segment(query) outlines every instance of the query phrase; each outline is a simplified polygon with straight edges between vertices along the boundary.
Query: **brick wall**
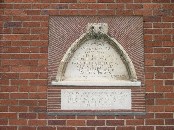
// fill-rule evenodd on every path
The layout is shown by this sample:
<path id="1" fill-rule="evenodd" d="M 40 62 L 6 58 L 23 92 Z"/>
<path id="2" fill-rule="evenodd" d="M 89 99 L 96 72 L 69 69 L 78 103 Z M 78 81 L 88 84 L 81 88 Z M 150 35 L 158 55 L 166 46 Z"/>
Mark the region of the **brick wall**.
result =
<path id="1" fill-rule="evenodd" d="M 170 130 L 174 129 L 174 61 L 174 9 L 174 0 L 0 0 L 0 36 L 1 40 L 0 45 L 0 58 L 1 56 L 0 66 L 0 130 L 148 130 Z M 104 15 L 131 16 L 142 15 L 144 20 L 145 71 L 146 103 L 146 115 L 132 116 L 134 115 L 124 116 L 51 116 L 47 115 L 47 95 L 48 55 L 48 24 L 49 16 L 58 16 L 60 15 Z"/>

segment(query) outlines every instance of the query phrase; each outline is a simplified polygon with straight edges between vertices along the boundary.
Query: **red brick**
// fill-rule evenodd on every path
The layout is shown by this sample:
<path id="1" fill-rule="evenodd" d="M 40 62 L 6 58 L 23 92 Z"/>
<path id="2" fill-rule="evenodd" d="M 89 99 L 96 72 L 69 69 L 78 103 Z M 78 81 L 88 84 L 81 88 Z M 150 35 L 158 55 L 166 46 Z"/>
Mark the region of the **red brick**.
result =
<path id="1" fill-rule="evenodd" d="M 77 130 L 95 130 L 95 127 L 89 127 L 85 126 L 87 127 L 77 127 Z M 66 130 L 66 129 L 65 128 L 65 130 Z M 71 129 L 70 128 L 70 130 L 71 130 Z"/>
<path id="2" fill-rule="evenodd" d="M 96 15 L 97 14 L 97 10 L 79 10 L 78 14 L 79 12 L 79 15 Z"/>
<path id="3" fill-rule="evenodd" d="M 119 126 L 118 125 L 117 130 L 135 130 L 135 125 L 134 127 L 132 126 Z"/>
<path id="4" fill-rule="evenodd" d="M 16 27 L 14 28 L 18 27 L 22 27 L 22 22 L 5 22 L 4 25 L 5 28 L 13 28 Z"/>
<path id="5" fill-rule="evenodd" d="M 88 5 L 86 4 L 69 4 L 69 8 L 72 9 L 87 9 Z"/>
<path id="6" fill-rule="evenodd" d="M 15 66 L 11 68 L 11 71 L 14 72 L 29 72 L 30 68 L 31 67 L 25 66 L 16 66 L 18 67 Z"/>
<path id="7" fill-rule="evenodd" d="M 118 3 L 133 3 L 133 0 L 117 0 Z"/>
<path id="8" fill-rule="evenodd" d="M 164 112 L 165 108 L 164 110 L 164 106 L 146 106 L 147 113 L 148 112 Z"/>
<path id="9" fill-rule="evenodd" d="M 113 2 L 114 4 L 114 0 L 98 0 L 98 3 L 112 3 Z"/>
<path id="10" fill-rule="evenodd" d="M 24 12 L 28 15 L 40 15 L 41 13 L 41 11 L 39 10 L 25 10 Z"/>
<path id="11" fill-rule="evenodd" d="M 14 28 L 13 31 L 14 34 L 29 34 L 30 32 L 31 31 L 27 28 Z"/>
<path id="12" fill-rule="evenodd" d="M 142 119 L 139 119 L 135 120 L 126 120 L 126 125 L 144 125 L 144 120 Z"/>
<path id="13" fill-rule="evenodd" d="M 174 98 L 174 94 L 172 93 L 165 93 L 165 98 Z"/>
<path id="14" fill-rule="evenodd" d="M 0 118 L 5 119 L 16 119 L 17 117 L 17 113 L 0 113 Z"/>
<path id="15" fill-rule="evenodd" d="M 151 10 L 140 9 L 136 9 L 135 11 L 134 9 L 134 14 L 137 15 L 150 16 L 153 14 L 153 11 Z"/>
<path id="16" fill-rule="evenodd" d="M 154 105 L 155 103 L 154 104 L 154 99 L 146 99 L 146 105 Z"/>
<path id="17" fill-rule="evenodd" d="M 88 4 L 88 9 L 106 9 L 107 5 L 105 4 Z"/>
<path id="18" fill-rule="evenodd" d="M 62 126 L 66 124 L 66 121 L 64 120 L 49 120 L 48 123 L 48 125 L 57 125 Z"/>
<path id="19" fill-rule="evenodd" d="M 36 130 L 36 127 L 24 126 L 19 126 L 19 130 Z"/>
<path id="20" fill-rule="evenodd" d="M 67 120 L 67 126 L 85 126 L 86 124 L 85 125 L 85 120 Z"/>
<path id="21" fill-rule="evenodd" d="M 31 125 L 36 126 L 36 125 L 39 126 L 46 126 L 47 122 L 46 124 L 46 120 L 29 120 L 28 123 L 28 125 L 33 126 Z"/>
<path id="22" fill-rule="evenodd" d="M 147 34 L 162 34 L 162 29 L 144 29 L 144 33 Z"/>
<path id="23" fill-rule="evenodd" d="M 124 9 L 124 4 L 107 4 L 107 8 L 110 9 Z"/>
<path id="24" fill-rule="evenodd" d="M 46 93 L 30 93 L 29 95 L 29 99 L 46 99 L 47 97 Z"/>
<path id="25" fill-rule="evenodd" d="M 154 48 L 154 53 L 171 53 L 171 48 L 167 48 L 163 47 L 164 48 Z"/>
<path id="26" fill-rule="evenodd" d="M 80 3 L 96 3 L 98 1 L 96 0 L 79 0 Z"/>
<path id="27" fill-rule="evenodd" d="M 27 106 L 11 106 L 9 109 L 10 112 L 27 112 L 28 109 Z"/>
<path id="28" fill-rule="evenodd" d="M 164 17 L 162 17 L 162 21 L 165 22 L 173 22 L 174 21 L 174 17 L 168 16 Z"/>
<path id="29" fill-rule="evenodd" d="M 173 60 L 163 60 L 159 59 L 161 60 L 155 60 L 155 65 L 158 66 L 172 66 L 173 64 Z"/>
<path id="30" fill-rule="evenodd" d="M 158 73 L 155 75 L 156 79 L 173 79 L 173 73 Z"/>
<path id="31" fill-rule="evenodd" d="M 143 7 L 143 5 L 141 4 L 126 4 L 126 9 L 142 9 Z"/>
<path id="32" fill-rule="evenodd" d="M 164 42 L 163 41 L 163 46 L 166 47 L 174 47 L 174 42 L 168 41 Z"/>
<path id="33" fill-rule="evenodd" d="M 173 125 L 174 123 L 174 119 L 172 118 L 170 119 L 165 119 L 165 124 L 168 125 Z"/>
<path id="34" fill-rule="evenodd" d="M 144 41 L 152 41 L 152 35 L 149 35 L 145 34 L 144 37 Z"/>
<path id="35" fill-rule="evenodd" d="M 1 87 L 1 92 L 17 92 L 18 90 L 18 86 L 5 86 Z"/>
<path id="36" fill-rule="evenodd" d="M 154 126 L 137 126 L 137 130 L 154 130 Z"/>
<path id="37" fill-rule="evenodd" d="M 97 130 L 115 130 L 115 127 L 97 127 Z"/>
<path id="38" fill-rule="evenodd" d="M 35 119 L 36 117 L 36 113 L 19 113 L 19 118 L 24 119 Z"/>
<path id="39" fill-rule="evenodd" d="M 18 4 L 14 4 L 14 9 L 31 9 L 31 6 L 33 5 L 29 4 L 24 4 L 16 3 Z"/>
<path id="40" fill-rule="evenodd" d="M 38 127 L 37 130 L 57 130 L 56 127 L 51 127 L 53 126 L 48 127 L 50 126 L 46 126 L 44 127 Z M 63 128 L 63 130 L 64 130 L 64 129 Z M 66 130 L 66 129 L 65 128 L 65 130 Z"/>
<path id="41" fill-rule="evenodd" d="M 173 88 L 169 86 L 156 86 L 155 89 L 156 92 L 173 92 Z"/>
<path id="42" fill-rule="evenodd" d="M 114 15 L 115 13 L 115 11 L 113 10 L 98 10 L 98 15 Z"/>
<path id="43" fill-rule="evenodd" d="M 145 9 L 160 9 L 161 8 L 161 4 L 144 4 L 143 7 Z"/>
<path id="44" fill-rule="evenodd" d="M 1 112 L 8 112 L 8 106 L 2 106 L 1 104 L 0 111 Z"/>
<path id="45" fill-rule="evenodd" d="M 164 94 L 162 93 L 146 93 L 146 98 L 164 98 Z"/>
<path id="46" fill-rule="evenodd" d="M 31 68 L 30 71 L 33 72 L 47 72 L 47 67 L 29 67 Z"/>
<path id="47" fill-rule="evenodd" d="M 156 102 L 157 105 L 174 105 L 174 100 L 172 99 L 157 99 Z"/>
<path id="48" fill-rule="evenodd" d="M 23 26 L 26 27 L 40 27 L 40 22 L 23 22 Z"/>
<path id="49" fill-rule="evenodd" d="M 145 16 L 144 19 L 145 22 L 161 22 L 161 17 L 157 16 Z"/>
<path id="50" fill-rule="evenodd" d="M 173 130 L 174 128 L 174 126 L 157 126 L 156 129 L 159 130 Z"/>
<path id="51" fill-rule="evenodd" d="M 40 28 L 32 28 L 31 30 L 31 34 L 48 34 L 48 28 L 42 28 L 44 27 Z"/>
<path id="52" fill-rule="evenodd" d="M 11 93 L 10 96 L 10 98 L 15 99 L 27 99 L 28 97 L 28 93 Z"/>
<path id="53" fill-rule="evenodd" d="M 171 11 L 174 7 L 174 5 L 172 4 L 163 4 L 163 8 L 167 9 L 171 9 Z"/>
<path id="54" fill-rule="evenodd" d="M 9 85 L 9 80 L 2 80 L 1 78 L 0 83 L 2 85 Z"/>
<path id="55" fill-rule="evenodd" d="M 28 83 L 28 81 L 26 80 L 11 80 L 11 84 L 14 85 L 27 85 Z"/>
<path id="56" fill-rule="evenodd" d="M 129 16 L 134 14 L 133 10 L 116 10 L 116 14 L 121 16 L 122 15 Z"/>
<path id="57" fill-rule="evenodd" d="M 3 125 L 8 125 L 8 120 L 6 119 L 0 119 L 0 124 Z M 1 128 L 0 127 L 0 129 L 1 129 Z"/>
<path id="58" fill-rule="evenodd" d="M 9 93 L 0 93 L 0 99 L 9 99 Z"/>
<path id="59" fill-rule="evenodd" d="M 59 126 L 58 129 L 60 129 L 60 130 L 79 130 L 79 129 L 76 129 L 76 127 L 66 127 L 65 125 L 64 127 Z M 85 127 L 85 128 L 88 128 L 88 127 Z M 84 128 L 83 126 L 82 128 Z M 81 128 L 81 127 L 80 127 Z M 83 129 L 82 129 L 83 130 Z M 85 130 L 85 129 L 84 130 Z M 93 130 L 93 129 L 92 129 Z"/>
<path id="60" fill-rule="evenodd" d="M 106 123 L 107 126 L 113 126 L 124 125 L 124 120 L 107 120 Z"/>
<path id="61" fill-rule="evenodd" d="M 151 59 L 154 60 L 163 59 L 164 54 L 159 54 L 161 53 L 157 54 L 155 53 L 151 54 L 153 53 L 149 53 L 145 55 L 146 60 L 147 59 Z M 157 70 L 157 69 L 156 68 L 156 70 Z"/>
<path id="62" fill-rule="evenodd" d="M 38 74 L 36 73 L 21 73 L 20 75 L 20 79 L 37 79 L 38 78 Z"/>
<path id="63" fill-rule="evenodd" d="M 105 121 L 103 120 L 87 120 L 87 125 L 90 126 L 104 126 L 105 125 Z"/>
<path id="64" fill-rule="evenodd" d="M 146 73 L 145 76 L 146 79 L 154 79 L 154 73 Z"/>
<path id="65" fill-rule="evenodd" d="M 76 0 L 59 0 L 61 4 L 62 3 L 76 3 L 78 1 Z"/>
<path id="66" fill-rule="evenodd" d="M 17 130 L 17 126 L 0 126 L 0 129 L 3 130 Z"/>
<path id="67" fill-rule="evenodd" d="M 173 116 L 173 113 L 156 113 L 155 116 L 157 118 L 164 118 L 162 119 L 166 118 L 164 119 L 168 118 L 171 118 L 172 120 Z"/>
<path id="68" fill-rule="evenodd" d="M 19 105 L 30 106 L 36 106 L 37 105 L 37 101 L 35 100 L 19 100 Z"/>
<path id="69" fill-rule="evenodd" d="M 9 124 L 12 125 L 27 125 L 27 120 L 21 119 L 11 119 L 10 121 L 9 119 Z"/>
<path id="70" fill-rule="evenodd" d="M 78 10 L 60 10 L 60 15 L 78 15 Z"/>
<path id="71" fill-rule="evenodd" d="M 170 3 L 170 0 L 152 0 L 153 3 Z"/>
<path id="72" fill-rule="evenodd" d="M 47 80 L 30 80 L 29 85 L 33 85 L 31 86 L 35 85 L 39 86 L 40 85 L 47 85 Z"/>
<path id="73" fill-rule="evenodd" d="M 146 119 L 146 120 L 145 124 L 148 125 L 164 125 L 164 120 L 162 119 Z"/>
<path id="74" fill-rule="evenodd" d="M 174 85 L 174 80 L 166 80 L 165 83 L 165 85 Z"/>
<path id="75" fill-rule="evenodd" d="M 5 73 L 0 76 L 2 80 L 3 79 L 19 79 L 19 74 L 15 73 Z"/>
<path id="76" fill-rule="evenodd" d="M 165 106 L 165 112 L 173 112 L 174 110 L 174 106 L 170 106 L 172 105 L 168 106 Z"/>
<path id="77" fill-rule="evenodd" d="M 174 29 L 163 29 L 163 34 L 174 34 Z"/>
<path id="78" fill-rule="evenodd" d="M 156 28 L 171 28 L 171 23 L 153 23 L 153 27 Z"/>

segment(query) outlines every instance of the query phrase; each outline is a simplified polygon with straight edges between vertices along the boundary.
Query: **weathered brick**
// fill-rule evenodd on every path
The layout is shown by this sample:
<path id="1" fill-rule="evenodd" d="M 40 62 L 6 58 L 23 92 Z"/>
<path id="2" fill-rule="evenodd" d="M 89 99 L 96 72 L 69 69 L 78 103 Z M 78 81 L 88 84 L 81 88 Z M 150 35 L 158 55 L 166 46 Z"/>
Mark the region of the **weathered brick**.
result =
<path id="1" fill-rule="evenodd" d="M 48 125 L 58 125 L 63 126 L 67 123 L 66 122 L 65 120 L 49 120 L 48 123 Z"/>
<path id="2" fill-rule="evenodd" d="M 67 126 L 85 126 L 85 120 L 67 120 Z"/>
<path id="3" fill-rule="evenodd" d="M 105 125 L 105 121 L 103 120 L 87 120 L 87 125 L 90 126 L 104 126 Z"/>
<path id="4" fill-rule="evenodd" d="M 22 27 L 22 22 L 5 22 L 4 25 L 5 28 L 9 28 L 18 27 Z"/>

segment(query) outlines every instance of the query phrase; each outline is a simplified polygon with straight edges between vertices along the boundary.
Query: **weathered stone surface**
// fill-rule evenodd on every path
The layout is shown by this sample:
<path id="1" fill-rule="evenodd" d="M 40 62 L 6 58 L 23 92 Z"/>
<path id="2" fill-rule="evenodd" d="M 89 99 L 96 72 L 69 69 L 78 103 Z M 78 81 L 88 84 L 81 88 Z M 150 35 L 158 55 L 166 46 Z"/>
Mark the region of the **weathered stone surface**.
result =
<path id="1" fill-rule="evenodd" d="M 131 89 L 62 89 L 61 92 L 61 109 L 64 110 L 106 110 L 123 109 L 131 109 Z"/>

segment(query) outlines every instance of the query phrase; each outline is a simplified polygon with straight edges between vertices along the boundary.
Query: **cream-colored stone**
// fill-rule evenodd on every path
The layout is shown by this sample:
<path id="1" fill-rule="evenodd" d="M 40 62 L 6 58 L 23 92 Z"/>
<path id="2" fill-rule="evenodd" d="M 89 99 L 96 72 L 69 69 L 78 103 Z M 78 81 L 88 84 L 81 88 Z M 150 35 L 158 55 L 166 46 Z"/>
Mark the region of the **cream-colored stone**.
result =
<path id="1" fill-rule="evenodd" d="M 131 108 L 131 89 L 62 89 L 61 92 L 61 109 L 64 110 L 116 110 L 120 109 L 125 110 L 130 110 Z"/>

